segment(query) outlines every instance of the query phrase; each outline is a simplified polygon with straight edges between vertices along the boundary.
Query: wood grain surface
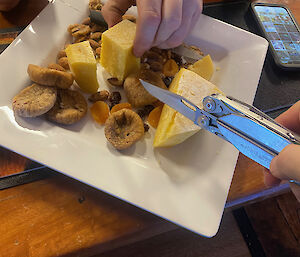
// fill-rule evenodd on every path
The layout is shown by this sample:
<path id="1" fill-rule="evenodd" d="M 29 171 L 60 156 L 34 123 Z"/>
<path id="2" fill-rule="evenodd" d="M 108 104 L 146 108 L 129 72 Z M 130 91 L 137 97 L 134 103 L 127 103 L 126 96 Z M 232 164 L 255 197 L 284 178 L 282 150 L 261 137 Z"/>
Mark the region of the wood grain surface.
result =
<path id="1" fill-rule="evenodd" d="M 209 238 L 200 237 L 193 233 L 181 228 L 135 243 L 109 251 L 92 257 L 130 257 L 134 256 L 137 257 L 141 256 L 146 257 L 205 257 L 219 257 L 223 256 L 234 257 L 251 257 L 247 246 L 243 239 L 238 227 L 231 212 L 224 213 L 224 215 L 220 229 L 217 235 L 213 238 L 207 239 Z"/>
<path id="2" fill-rule="evenodd" d="M 90 256 L 134 242 L 139 241 L 175 229 L 174 225 L 143 211 L 62 175 L 58 175 L 51 178 L 5 190 L 0 191 L 0 219 L 1 247 L 0 256 L 37 256 L 41 257 L 48 256 Z M 275 189 L 271 191 L 264 187 L 262 168 L 257 164 L 240 154 L 229 194 L 229 203 L 237 200 L 241 203 L 247 202 L 250 198 L 256 201 L 256 194 L 265 197 L 281 192 L 282 188 Z M 47 4 L 47 0 L 21 0 L 21 4 L 9 13 L 0 13 L 0 28 L 23 26 L 27 25 L 39 12 Z M 14 172 L 22 171 L 28 163 L 27 159 L 7 150 L 0 149 L 0 176 Z M 272 1 L 286 4 L 291 8 L 296 18 L 300 21 L 300 0 L 286 0 L 284 1 Z M 286 215 L 295 216 L 294 212 Z M 173 232 L 176 238 L 178 232 Z"/>
<path id="3" fill-rule="evenodd" d="M 252 205 L 245 207 L 247 214 L 251 221 L 253 227 L 261 243 L 267 257 L 296 257 L 300 256 L 300 204 L 296 199 L 292 193 L 288 193 L 275 198 L 266 200 L 262 202 L 258 202 Z"/>
<path id="4" fill-rule="evenodd" d="M 18 173 L 24 170 L 24 169 L 30 160 L 20 155 L 3 148 L 0 147 L 0 178 L 4 176 L 10 175 L 13 174 Z"/>
<path id="5" fill-rule="evenodd" d="M 134 207 L 122 201 L 62 175 L 58 174 L 54 177 L 25 185 L 0 191 L 0 213 L 1 221 L 0 232 L 1 236 L 0 245 L 0 257 L 31 257 L 36 256 L 40 257 L 61 256 L 75 252 L 77 256 L 91 256 L 112 249 L 157 235 L 178 228 L 176 226 L 140 209 Z"/>

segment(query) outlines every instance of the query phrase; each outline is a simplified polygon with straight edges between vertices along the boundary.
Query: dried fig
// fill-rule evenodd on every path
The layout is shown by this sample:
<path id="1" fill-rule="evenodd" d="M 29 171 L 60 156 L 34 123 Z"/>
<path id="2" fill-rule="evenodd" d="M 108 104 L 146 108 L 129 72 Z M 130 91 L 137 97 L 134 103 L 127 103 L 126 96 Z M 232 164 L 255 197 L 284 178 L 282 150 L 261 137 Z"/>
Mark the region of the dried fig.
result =
<path id="1" fill-rule="evenodd" d="M 133 107 L 140 107 L 153 104 L 153 103 L 158 100 L 153 96 L 147 92 L 140 82 L 139 79 L 141 79 L 152 84 L 164 89 L 168 89 L 167 88 L 159 74 L 156 73 L 150 70 L 141 70 L 139 74 L 138 75 L 134 74 L 131 75 L 126 78 L 124 83 L 124 87 L 125 93 L 128 99 L 129 103 L 131 103 Z"/>
<path id="2" fill-rule="evenodd" d="M 56 102 L 51 110 L 46 114 L 48 119 L 55 122 L 68 125 L 76 122 L 83 118 L 87 112 L 87 104 L 85 99 L 83 95 L 77 91 L 66 89 L 60 89 L 57 93 L 57 97 Z"/>
<path id="3" fill-rule="evenodd" d="M 52 69 L 65 72 L 66 71 L 61 65 L 53 63 L 52 63 L 47 66 L 49 67 L 47 68 Z"/>
<path id="4" fill-rule="evenodd" d="M 43 85 L 52 86 L 56 86 L 65 89 L 70 87 L 73 83 L 74 79 L 71 73 L 61 71 L 53 69 L 45 68 L 36 65 L 30 64 L 29 63 L 27 71 L 29 76 L 31 80 L 39 84 Z"/>
<path id="5" fill-rule="evenodd" d="M 113 113 L 112 113 L 106 121 L 105 126 L 105 135 L 107 139 L 116 149 L 121 150 L 128 148 L 141 138 L 144 134 L 144 125 L 142 120 L 134 111 L 127 109 L 122 109 L 118 111 Z"/>

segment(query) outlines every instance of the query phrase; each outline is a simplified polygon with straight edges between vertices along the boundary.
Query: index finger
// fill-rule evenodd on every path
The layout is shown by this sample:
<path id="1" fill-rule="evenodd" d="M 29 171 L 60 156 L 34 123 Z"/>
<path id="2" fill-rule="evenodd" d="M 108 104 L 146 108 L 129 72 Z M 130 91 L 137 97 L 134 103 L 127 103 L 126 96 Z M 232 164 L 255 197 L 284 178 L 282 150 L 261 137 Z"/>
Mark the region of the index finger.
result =
<path id="1" fill-rule="evenodd" d="M 136 34 L 134 45 L 134 54 L 139 58 L 146 50 L 150 49 L 152 45 L 159 26 L 161 21 L 161 16 L 162 0 L 151 0 L 153 1 L 145 0 L 137 0 L 138 16 Z"/>

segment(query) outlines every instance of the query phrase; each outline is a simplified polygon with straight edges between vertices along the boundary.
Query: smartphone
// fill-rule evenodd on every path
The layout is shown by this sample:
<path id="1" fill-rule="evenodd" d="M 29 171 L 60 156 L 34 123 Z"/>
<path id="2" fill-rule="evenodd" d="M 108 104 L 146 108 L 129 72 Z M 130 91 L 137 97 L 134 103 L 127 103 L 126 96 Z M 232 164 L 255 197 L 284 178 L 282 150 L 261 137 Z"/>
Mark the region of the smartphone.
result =
<path id="1" fill-rule="evenodd" d="M 299 27 L 297 23 L 290 10 L 286 7 L 282 5 L 262 3 L 252 3 L 251 6 L 254 14 L 264 36 L 268 40 L 270 44 L 270 49 L 273 56 L 276 64 L 283 69 L 292 70 L 300 69 L 300 32 Z"/>

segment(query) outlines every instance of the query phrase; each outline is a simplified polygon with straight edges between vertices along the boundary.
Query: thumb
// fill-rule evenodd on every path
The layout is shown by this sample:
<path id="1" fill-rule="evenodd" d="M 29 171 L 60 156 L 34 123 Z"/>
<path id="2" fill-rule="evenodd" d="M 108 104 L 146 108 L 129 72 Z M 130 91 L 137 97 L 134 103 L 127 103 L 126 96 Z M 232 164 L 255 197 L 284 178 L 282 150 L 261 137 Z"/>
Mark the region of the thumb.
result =
<path id="1" fill-rule="evenodd" d="M 125 13 L 131 6 L 135 4 L 135 1 L 133 0 L 108 0 L 104 6 L 103 6 L 101 11 L 103 16 L 109 27 L 111 27 L 113 26 L 122 20 L 122 17 Z"/>
<path id="2" fill-rule="evenodd" d="M 300 181 L 300 145 L 291 144 L 287 146 L 272 160 L 270 167 L 270 171 L 272 175 L 282 180 L 288 180 L 292 179 L 295 180 Z"/>

